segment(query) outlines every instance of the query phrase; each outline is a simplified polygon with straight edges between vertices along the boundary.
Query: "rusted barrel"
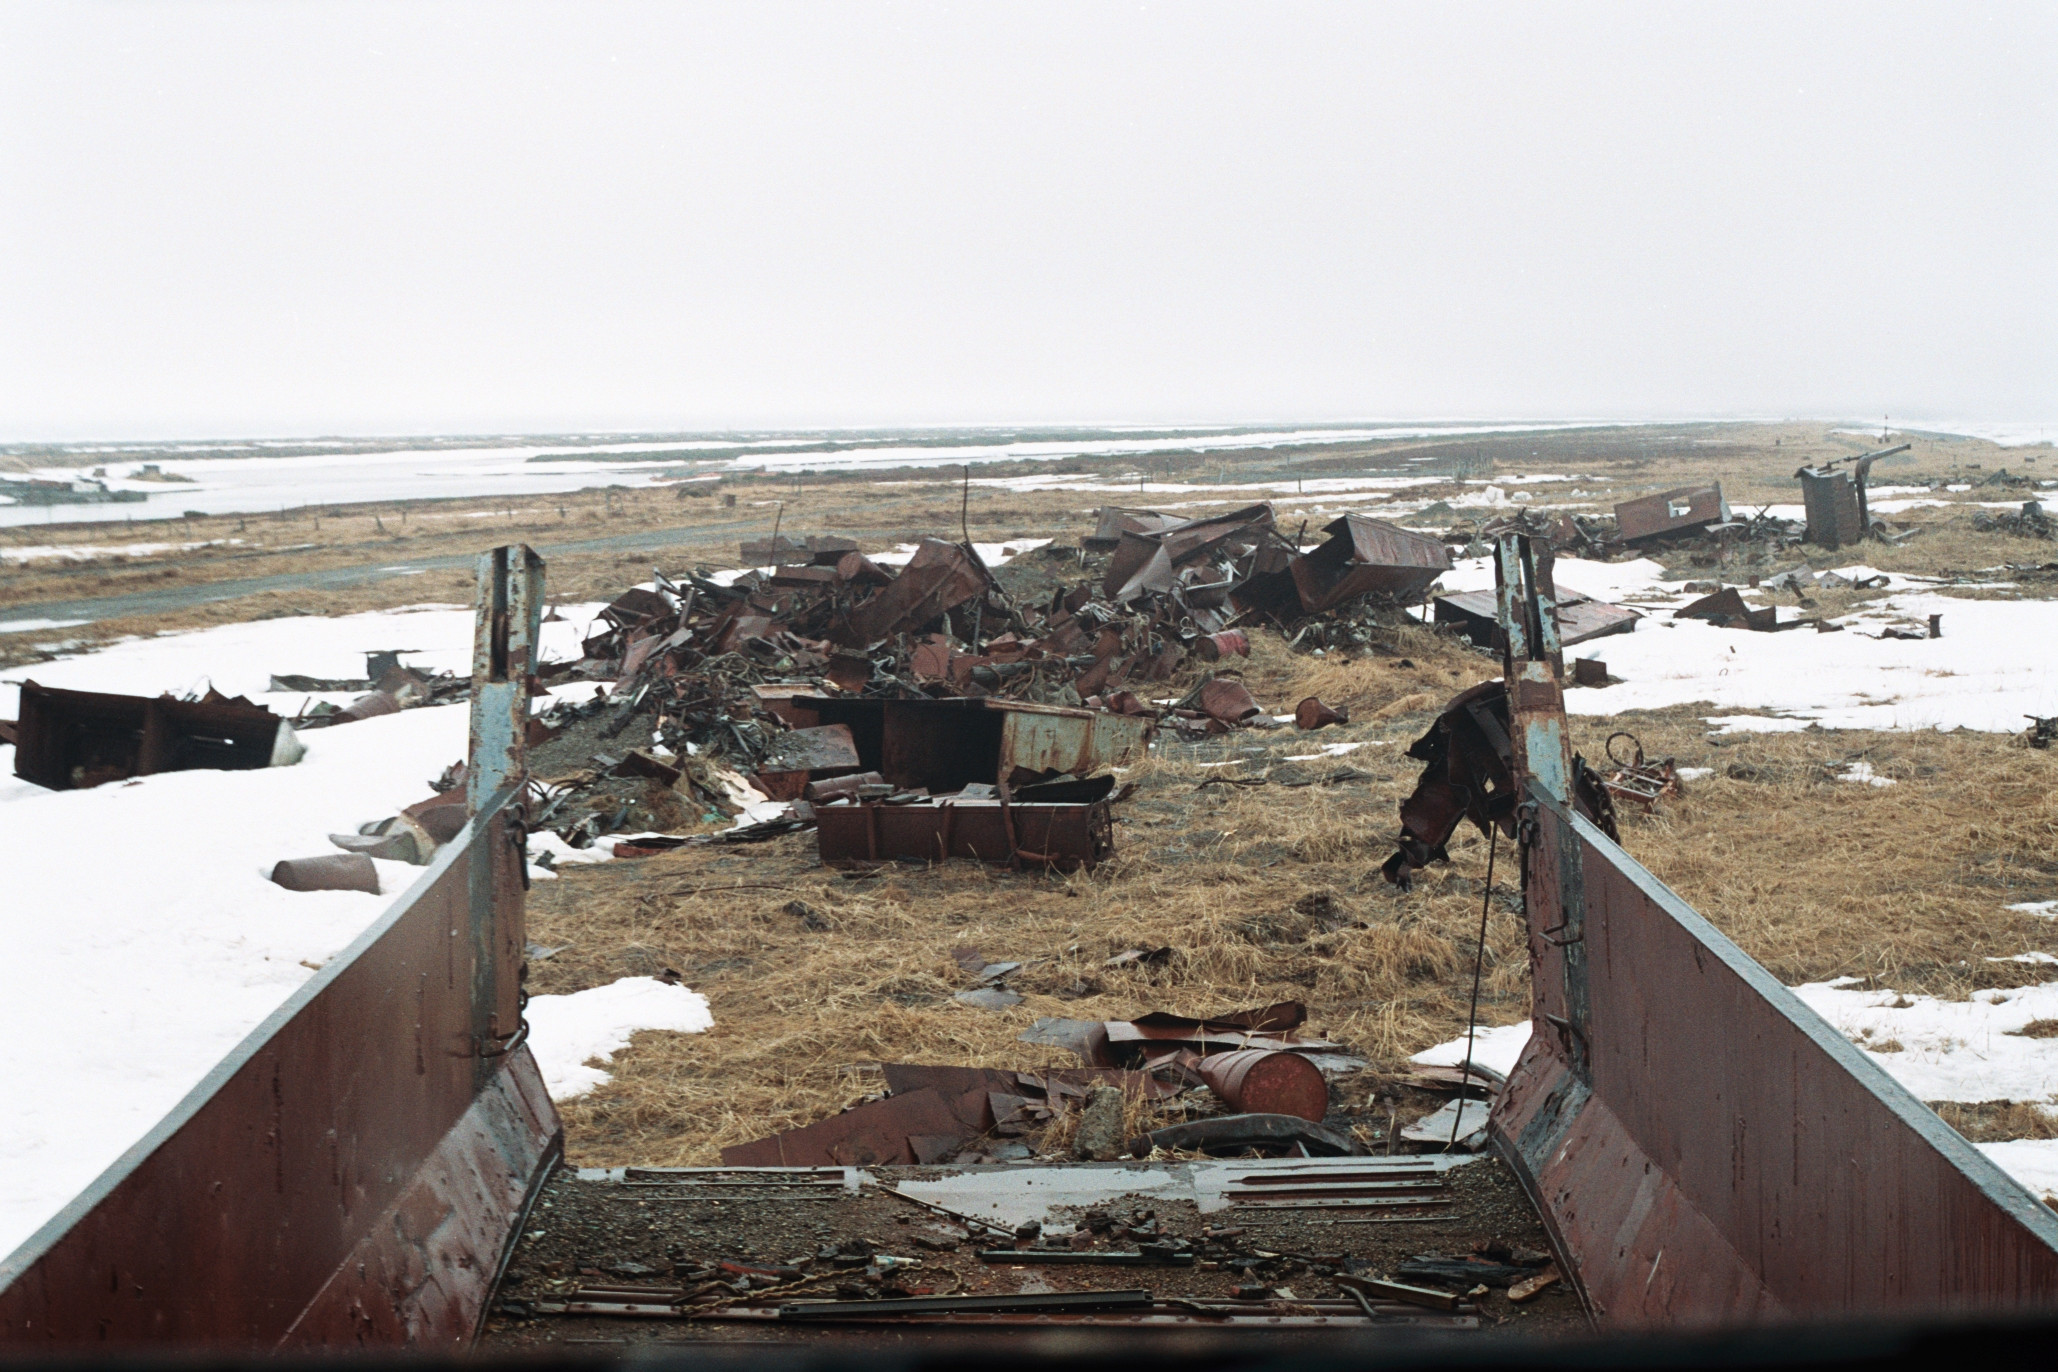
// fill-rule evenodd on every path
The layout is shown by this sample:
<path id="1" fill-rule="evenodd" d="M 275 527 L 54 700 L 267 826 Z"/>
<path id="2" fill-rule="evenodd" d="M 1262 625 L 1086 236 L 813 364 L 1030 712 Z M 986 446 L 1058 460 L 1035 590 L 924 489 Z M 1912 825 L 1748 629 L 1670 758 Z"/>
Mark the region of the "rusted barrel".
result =
<path id="1" fill-rule="evenodd" d="M 1302 730 L 1314 730 L 1328 725 L 1348 722 L 1348 710 L 1329 706 L 1316 697 L 1310 696 L 1301 701 L 1295 711 L 1296 727 Z"/>
<path id="2" fill-rule="evenodd" d="M 1205 1057 L 1198 1068 L 1209 1088 L 1230 1106 L 1243 1113 L 1283 1114 L 1318 1122 L 1326 1116 L 1329 1100 L 1327 1084 L 1318 1068 L 1304 1056 L 1296 1052 L 1254 1048 Z"/>
<path id="3" fill-rule="evenodd" d="M 1195 646 L 1200 656 L 1206 661 L 1217 661 L 1230 656 L 1249 657 L 1249 644 L 1245 634 L 1237 630 L 1226 630 L 1210 635 L 1205 635 L 1196 640 Z"/>
<path id="4" fill-rule="evenodd" d="M 291 891 L 354 890 L 379 895 L 377 871 L 371 859 L 361 854 L 335 854 L 307 858 L 283 860 L 275 865 L 270 879 L 276 884 Z"/>

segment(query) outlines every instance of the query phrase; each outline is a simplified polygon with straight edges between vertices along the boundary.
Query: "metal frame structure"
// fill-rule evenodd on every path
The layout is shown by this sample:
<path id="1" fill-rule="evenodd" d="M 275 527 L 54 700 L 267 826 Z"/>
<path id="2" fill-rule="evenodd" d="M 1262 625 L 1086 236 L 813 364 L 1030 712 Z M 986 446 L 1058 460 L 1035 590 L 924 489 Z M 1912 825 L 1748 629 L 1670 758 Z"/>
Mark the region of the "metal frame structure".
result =
<path id="1" fill-rule="evenodd" d="M 1513 534 L 1496 548 L 1517 776 L 1524 798 L 1517 812 L 1533 995 L 1533 1036 L 1491 1111 L 1490 1136 L 1541 1212 L 1567 1278 L 1600 1329 L 1882 1316 L 1911 1317 L 2047 1309 L 2058 1297 L 2058 1219 L 1566 802 L 1573 763 L 1564 720 L 1549 548 Z"/>
<path id="2" fill-rule="evenodd" d="M 235 1350 L 370 1347 L 454 1350 L 470 1344 L 527 1207 L 561 1148 L 562 1129 L 522 1037 L 524 729 L 542 598 L 543 562 L 527 547 L 509 547 L 482 557 L 469 767 L 470 822 L 384 915 L 255 1029 L 140 1141 L 0 1265 L 0 1346 L 58 1351 L 156 1344 Z"/>

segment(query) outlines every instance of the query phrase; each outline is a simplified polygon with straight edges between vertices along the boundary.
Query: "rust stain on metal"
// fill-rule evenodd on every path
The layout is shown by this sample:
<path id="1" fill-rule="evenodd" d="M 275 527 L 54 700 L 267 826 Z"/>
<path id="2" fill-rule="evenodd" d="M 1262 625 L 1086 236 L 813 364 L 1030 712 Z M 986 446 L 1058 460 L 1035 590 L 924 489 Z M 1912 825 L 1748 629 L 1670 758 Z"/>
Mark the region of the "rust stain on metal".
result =
<path id="1" fill-rule="evenodd" d="M 1490 1135 L 1543 1214 L 1566 1278 L 1602 1327 L 1648 1327 L 1879 1315 L 1902 1318 L 2043 1308 L 2058 1299 L 2058 1218 L 1812 1011 L 1565 801 L 1564 717 L 1543 712 L 1514 720 L 1535 1032 L 1491 1111 Z M 1531 638 L 1550 579 L 1510 575 L 1507 559 L 1530 550 L 1503 547 L 1504 631 L 1515 645 L 1508 671 L 1534 676 L 1549 645 Z"/>
<path id="2" fill-rule="evenodd" d="M 348 1346 L 457 1350 L 469 1345 L 525 1208 L 560 1146 L 561 1128 L 528 1050 L 521 1046 L 519 980 L 523 943 L 519 754 L 483 759 L 476 750 L 479 712 L 496 704 L 475 677 L 472 772 L 514 766 L 406 897 L 273 1013 L 114 1165 L 0 1265 L 0 1344 L 53 1350 L 166 1345 L 250 1350 Z M 502 667 L 527 648 L 520 617 L 481 626 L 481 640 Z"/>

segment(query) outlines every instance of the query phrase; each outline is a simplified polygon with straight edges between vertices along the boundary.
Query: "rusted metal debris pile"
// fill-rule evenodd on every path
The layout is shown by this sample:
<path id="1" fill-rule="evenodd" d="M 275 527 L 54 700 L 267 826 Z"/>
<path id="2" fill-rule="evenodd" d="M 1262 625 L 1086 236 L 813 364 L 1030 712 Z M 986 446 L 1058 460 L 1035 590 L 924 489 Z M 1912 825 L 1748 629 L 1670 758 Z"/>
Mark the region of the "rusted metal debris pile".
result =
<path id="1" fill-rule="evenodd" d="M 1364 1258 L 1338 1232 L 1281 1229 L 1278 1211 L 1368 1211 L 1377 1219 L 1329 1219 L 1322 1224 L 1420 1221 L 1449 1214 L 1452 1202 L 1443 1158 L 1167 1162 L 1152 1189 L 1069 1207 L 1017 1206 L 1036 1191 L 1105 1183 L 1108 1173 L 1063 1166 L 933 1174 L 854 1166 L 627 1168 L 594 1186 L 646 1207 L 688 1203 L 705 1216 L 732 1204 L 755 1217 L 808 1207 L 843 1219 L 840 1230 L 819 1224 L 813 1250 L 765 1258 L 766 1243 L 696 1232 L 692 1244 L 671 1245 L 663 1259 L 576 1267 L 561 1259 L 510 1272 L 497 1312 L 504 1319 L 603 1317 L 863 1328 L 894 1325 L 1261 1329 L 1271 1332 L 1368 1327 L 1474 1330 L 1484 1327 L 1479 1299 L 1498 1289 L 1517 1305 L 1532 1300 L 1560 1280 L 1548 1252 L 1492 1237 L 1455 1250 Z M 994 1268 L 1067 1268 L 1066 1290 L 1035 1280 L 1017 1291 L 967 1292 Z M 1331 1284 L 1334 1296 L 1297 1293 L 1289 1282 Z M 981 1210 L 1043 1213 L 1005 1222 Z M 556 1214 L 564 1223 L 568 1195 L 558 1192 Z M 853 1234 L 869 1211 L 871 1235 Z M 887 1201 L 900 1227 L 882 1224 Z"/>
<path id="2" fill-rule="evenodd" d="M 1124 1156 L 1149 1157 L 1158 1149 L 1238 1153 L 1252 1149 L 1301 1155 L 1360 1155 L 1366 1149 L 1347 1126 L 1333 1122 L 1328 1074 L 1352 1071 L 1365 1064 L 1333 1042 L 1299 1036 L 1306 1007 L 1290 1002 L 1202 1019 L 1159 1013 L 1123 1021 L 1042 1019 L 1020 1036 L 1025 1043 L 1068 1050 L 1082 1061 L 1078 1068 L 1010 1070 L 884 1063 L 884 1092 L 842 1113 L 798 1129 L 722 1150 L 727 1166 L 873 1165 L 1020 1161 L 1039 1156 L 1107 1160 Z M 1003 985 L 1018 963 L 988 964 L 969 948 L 959 959 L 981 984 L 957 997 L 975 1007 L 998 1008 L 1021 1001 Z M 1132 1128 L 1137 1110 L 1164 1117 L 1146 1130 Z M 1169 950 L 1136 950 L 1115 959 L 1147 960 L 1169 954 Z"/>
<path id="3" fill-rule="evenodd" d="M 541 669 L 541 683 L 604 682 L 591 700 L 554 703 L 533 722 L 530 741 L 547 760 L 555 738 L 566 737 L 555 773 L 542 766 L 534 821 L 575 845 L 662 819 L 663 803 L 639 805 L 639 786 L 687 790 L 703 821 L 731 817 L 765 799 L 786 806 L 720 836 L 735 842 L 816 826 L 825 862 L 847 863 L 974 857 L 1013 865 L 1090 866 L 1111 850 L 1110 788 L 1098 774 L 1139 755 L 1159 722 L 1187 734 L 1217 733 L 1258 721 L 1262 713 L 1231 667 L 1217 667 L 1184 698 L 1162 709 L 1138 693 L 1195 661 L 1219 663 L 1249 654 L 1244 623 L 1304 627 L 1374 599 L 1387 603 L 1418 597 L 1451 562 L 1440 540 L 1356 515 L 1335 521 L 1325 542 L 1306 555 L 1278 532 L 1268 504 L 1192 521 L 1150 511 L 1105 509 L 1090 548 L 1111 554 L 1092 579 L 1062 578 L 1011 595 L 971 544 L 924 539 L 897 573 L 837 537 L 777 538 L 742 545 L 744 558 L 777 564 L 724 582 L 709 574 L 654 578 L 609 603 L 577 660 Z M 1319 701 L 1303 703 L 1313 728 L 1342 718 Z M 635 838 L 624 855 L 655 849 Z"/>
<path id="4" fill-rule="evenodd" d="M 2023 503 L 2018 511 L 1993 511 L 1982 509 L 1976 512 L 1973 518 L 1974 529 L 1984 532 L 1997 532 L 2019 537 L 2051 541 L 2058 537 L 2058 522 L 2048 515 L 2039 501 L 2031 500 Z"/>

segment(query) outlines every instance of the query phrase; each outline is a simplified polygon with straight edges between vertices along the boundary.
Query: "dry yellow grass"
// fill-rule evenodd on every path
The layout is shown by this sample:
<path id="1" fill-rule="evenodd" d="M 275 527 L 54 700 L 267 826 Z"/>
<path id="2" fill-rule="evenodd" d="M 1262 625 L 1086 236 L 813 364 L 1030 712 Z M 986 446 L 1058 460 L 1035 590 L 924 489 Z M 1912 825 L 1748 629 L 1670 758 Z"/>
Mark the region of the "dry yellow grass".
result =
<path id="1" fill-rule="evenodd" d="M 1417 631 L 1388 656 L 1344 660 L 1290 655 L 1274 635 L 1255 633 L 1246 680 L 1268 709 L 1284 712 L 1309 693 L 1351 710 L 1353 724 L 1314 735 L 1239 733 L 1206 755 L 1171 747 L 1133 772 L 1139 795 L 1120 809 L 1119 856 L 1090 876 L 1011 875 L 960 863 L 851 881 L 816 866 L 811 835 L 742 850 L 699 850 L 569 872 L 534 892 L 531 937 L 570 948 L 534 969 L 535 989 L 561 993 L 671 966 L 713 1001 L 717 1027 L 705 1036 L 641 1035 L 610 1084 L 567 1108 L 573 1157 L 585 1163 L 712 1162 L 720 1146 L 817 1119 L 878 1087 L 863 1065 L 883 1058 L 1026 1067 L 1050 1060 L 1015 1038 L 1037 1015 L 1124 1016 L 1155 1009 L 1207 1012 L 1290 997 L 1308 1001 L 1315 1026 L 1391 1068 L 1407 1053 L 1462 1030 L 1488 848 L 1469 831 L 1409 894 L 1391 892 L 1377 874 L 1417 767 L 1397 755 L 1453 692 L 1495 673 L 1491 659 Z M 2003 907 L 2058 896 L 2051 758 L 1986 735 L 1803 733 L 1711 741 L 1693 708 L 1574 724 L 1577 745 L 1593 759 L 1614 727 L 1635 728 L 1651 751 L 1719 772 L 1652 817 L 1625 816 L 1625 845 L 1786 982 L 1852 974 L 1943 996 L 2038 976 L 2034 968 L 1984 958 L 2058 947 L 2058 927 Z M 732 564 L 738 539 L 769 531 L 773 510 L 751 500 L 784 498 L 787 531 L 858 530 L 869 548 L 957 527 L 955 488 L 943 476 L 904 482 L 848 478 L 795 493 L 743 483 L 736 510 L 659 491 L 553 497 L 489 519 L 499 501 L 349 508 L 320 522 L 221 518 L 134 534 L 143 540 L 264 536 L 269 549 L 215 549 L 121 565 L 8 567 L 0 577 L 0 603 L 110 594 L 158 585 L 464 554 L 514 536 L 538 543 L 676 528 L 663 550 L 553 556 L 550 587 L 557 602 L 607 598 L 661 565 Z M 1579 482 L 1539 490 L 1540 504 L 1571 496 L 1594 510 L 1637 494 L 1719 477 L 1736 508 L 1799 501 L 1793 468 L 1869 446 L 1819 425 L 1723 425 L 1676 436 L 1517 436 L 1462 441 L 1508 472 L 1577 472 Z M 276 593 L 66 632 L 98 638 L 291 613 L 335 613 L 471 597 L 470 573 L 461 567 L 347 590 Z M 2052 558 L 2052 545 L 1975 533 L 1965 508 L 1908 513 L 1926 532 L 1907 544 L 1787 557 L 1931 574 Z M 969 521 L 976 537 L 1079 536 L 1099 499 L 1178 504 L 1221 495 L 1026 493 L 974 487 Z M 1527 1013 L 1526 953 L 1505 860 L 1490 915 L 1483 1008 L 1490 1023 Z M 1876 472 L 1877 482 L 2022 469 L 2030 456 L 1975 441 L 1918 440 L 1911 460 Z M 1031 964 L 1015 980 L 1027 1003 L 997 1015 L 950 1000 L 968 982 L 948 953 L 960 942 Z M 1343 758 L 1202 768 L 1250 746 L 1278 756 L 1345 739 L 1368 745 Z M 1100 962 L 1125 947 L 1178 947 L 1167 968 L 1110 973 Z M 1883 789 L 1831 781 L 1823 764 L 1863 757 L 1900 784 Z M 1171 463 L 1183 478 L 1238 477 L 1239 458 Z M 1348 767 L 1372 776 L 1332 787 L 1278 785 Z M 1823 591 L 1814 614 L 1842 613 L 1869 595 Z M 1200 788 L 1201 781 L 1270 771 L 1274 785 Z M 0 636 L 0 666 L 34 651 L 28 635 Z M 799 899 L 833 925 L 811 933 L 784 907 Z M 120 541 L 119 525 L 57 530 L 93 543 Z M 1318 501 L 1278 496 L 1282 521 L 1294 522 Z M 1347 475 L 1364 465 L 1342 455 L 1307 473 Z M 0 542 L 50 542 L 49 530 L 17 529 Z M 1416 494 L 1449 499 L 1468 489 L 1451 482 Z"/>
<path id="2" fill-rule="evenodd" d="M 705 1035 L 644 1034 L 618 1061 L 613 1082 L 566 1108 L 572 1156 L 588 1164 L 713 1162 L 722 1146 L 819 1119 L 879 1088 L 868 1063 L 896 1059 L 1023 1068 L 1068 1060 L 1016 1039 L 1037 1016 L 1118 1017 L 1159 1009 L 1198 1014 L 1294 997 L 1310 1004 L 1311 1028 L 1349 1043 L 1375 1063 L 1350 1089 L 1368 1097 L 1409 1052 L 1463 1031 L 1487 846 L 1471 831 L 1405 895 L 1378 875 L 1418 767 L 1398 754 L 1453 692 L 1493 673 L 1487 658 L 1417 631 L 1396 657 L 1339 662 L 1292 656 L 1270 635 L 1257 635 L 1246 680 L 1267 708 L 1285 709 L 1306 693 L 1352 707 L 1354 724 L 1313 735 L 1241 733 L 1207 756 L 1173 745 L 1130 773 L 1139 791 L 1121 810 L 1118 857 L 1091 875 L 1012 874 L 959 863 L 854 881 L 818 867 L 808 835 L 754 849 L 688 852 L 576 871 L 534 894 L 531 937 L 573 947 L 535 969 L 536 990 L 559 993 L 669 966 L 712 1000 L 717 1027 Z M 1788 983 L 1850 974 L 1945 997 L 2037 979 L 2037 968 L 1984 958 L 2058 947 L 2058 927 L 2004 906 L 2057 895 L 2055 759 L 1990 735 L 1804 733 L 1711 740 L 1694 710 L 1574 722 L 1576 745 L 1593 758 L 1614 727 L 1636 729 L 1651 752 L 1719 772 L 1652 816 L 1624 815 L 1626 847 Z M 1527 1014 L 1527 966 L 1511 864 L 1499 862 L 1486 951 L 1483 1019 L 1500 1024 Z M 958 943 L 1030 965 L 1013 979 L 1026 1003 L 997 1014 L 951 1001 L 970 982 L 949 954 Z M 1122 948 L 1168 946 L 1180 951 L 1167 967 L 1111 972 L 1100 964 Z M 1899 784 L 1883 789 L 1832 780 L 1826 765 L 1862 757 Z M 1342 739 L 1367 745 L 1343 757 L 1287 764 L 1276 758 Z M 1287 787 L 1347 767 L 1373 774 L 1367 782 Z M 805 900 L 833 926 L 811 934 L 785 906 Z M 1270 774 L 1266 787 L 1198 786 L 1208 778 Z M 1227 768 L 1200 766 L 1250 746 L 1271 755 Z M 1982 1129 L 2039 1127 L 1983 1117 Z"/>

